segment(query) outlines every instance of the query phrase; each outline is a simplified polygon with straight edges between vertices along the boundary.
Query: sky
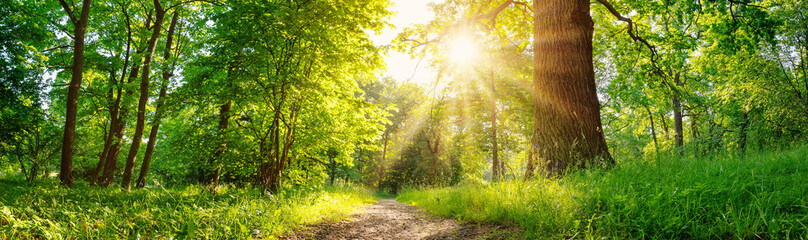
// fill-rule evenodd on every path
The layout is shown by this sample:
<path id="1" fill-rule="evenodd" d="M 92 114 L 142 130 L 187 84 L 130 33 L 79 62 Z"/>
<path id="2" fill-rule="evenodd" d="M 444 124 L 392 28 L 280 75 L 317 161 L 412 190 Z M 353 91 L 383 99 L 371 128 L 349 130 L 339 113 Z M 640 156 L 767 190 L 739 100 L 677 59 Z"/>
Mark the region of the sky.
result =
<path id="1" fill-rule="evenodd" d="M 393 0 L 394 4 L 390 10 L 395 14 L 390 20 L 394 27 L 386 29 L 378 35 L 371 35 L 371 39 L 377 45 L 387 45 L 395 38 L 402 29 L 413 24 L 425 23 L 433 18 L 433 13 L 427 4 L 436 0 Z M 383 76 L 389 76 L 400 82 L 414 82 L 423 85 L 431 82 L 436 77 L 436 71 L 429 69 L 427 60 L 425 59 L 418 65 L 418 59 L 413 59 L 407 54 L 390 50 L 385 58 L 387 69 Z"/>

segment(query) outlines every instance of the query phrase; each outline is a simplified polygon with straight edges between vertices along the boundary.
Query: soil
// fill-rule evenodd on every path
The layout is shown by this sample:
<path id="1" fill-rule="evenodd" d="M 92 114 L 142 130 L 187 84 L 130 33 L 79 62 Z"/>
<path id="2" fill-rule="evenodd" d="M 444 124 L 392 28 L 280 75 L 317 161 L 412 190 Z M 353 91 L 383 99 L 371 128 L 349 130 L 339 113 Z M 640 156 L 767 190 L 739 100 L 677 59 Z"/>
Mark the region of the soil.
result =
<path id="1" fill-rule="evenodd" d="M 393 199 L 383 199 L 372 205 L 365 207 L 364 211 L 354 215 L 350 218 L 339 222 L 327 222 L 316 225 L 283 236 L 279 239 L 297 240 L 308 239 L 345 240 L 350 239 L 392 239 L 397 240 L 420 239 L 514 239 L 517 235 L 517 228 L 513 226 L 479 224 L 471 223 L 459 223 L 452 219 L 434 217 L 425 212 L 421 208 L 398 202 Z"/>

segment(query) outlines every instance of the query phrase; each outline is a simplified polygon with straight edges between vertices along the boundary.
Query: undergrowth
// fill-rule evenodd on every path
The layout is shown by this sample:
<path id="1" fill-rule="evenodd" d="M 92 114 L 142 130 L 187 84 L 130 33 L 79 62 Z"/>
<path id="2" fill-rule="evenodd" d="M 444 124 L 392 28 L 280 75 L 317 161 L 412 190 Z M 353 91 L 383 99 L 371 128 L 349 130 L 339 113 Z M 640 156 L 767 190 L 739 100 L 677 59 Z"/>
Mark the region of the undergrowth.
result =
<path id="1" fill-rule="evenodd" d="M 262 195 L 259 190 L 249 189 L 224 188 L 216 195 L 209 194 L 203 186 L 189 186 L 165 189 L 161 187 L 134 190 L 128 193 L 119 188 L 105 188 L 90 187 L 83 183 L 72 189 L 61 188 L 53 184 L 31 187 L 20 181 L 0 180 L 0 239 L 226 239 L 273 238 L 292 229 L 324 220 L 334 220 L 344 217 L 360 206 L 374 201 L 372 192 L 356 187 L 330 187 L 282 192 L 276 195 Z"/>
<path id="2" fill-rule="evenodd" d="M 525 238 L 644 239 L 808 239 L 808 146 L 778 153 L 754 154 L 745 157 L 731 156 L 703 159 L 670 157 L 644 161 L 628 161 L 611 170 L 588 170 L 571 173 L 560 179 L 540 179 L 527 182 L 513 181 L 485 185 L 473 184 L 441 188 L 404 190 L 396 200 L 423 207 L 434 214 L 468 221 L 493 223 L 510 222 L 518 224 L 525 230 Z"/>

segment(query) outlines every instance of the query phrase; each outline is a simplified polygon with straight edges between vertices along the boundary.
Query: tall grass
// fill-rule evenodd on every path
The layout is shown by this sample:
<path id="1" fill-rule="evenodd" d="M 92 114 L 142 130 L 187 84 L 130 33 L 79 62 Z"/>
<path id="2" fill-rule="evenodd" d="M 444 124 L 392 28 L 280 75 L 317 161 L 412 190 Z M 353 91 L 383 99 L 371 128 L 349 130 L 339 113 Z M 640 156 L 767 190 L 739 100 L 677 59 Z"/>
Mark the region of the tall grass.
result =
<path id="1" fill-rule="evenodd" d="M 217 196 L 207 193 L 205 187 L 191 186 L 166 189 L 159 187 L 137 190 L 127 193 L 118 188 L 101 189 L 84 185 L 69 190 L 51 185 L 31 188 L 19 182 L 0 182 L 0 239 L 196 239 L 226 239 L 273 238 L 291 229 L 327 219 L 338 219 L 353 211 L 357 207 L 373 201 L 372 193 L 356 187 L 322 188 L 282 192 L 277 195 L 261 195 L 259 191 L 252 189 L 223 189 Z"/>
<path id="2" fill-rule="evenodd" d="M 513 222 L 523 227 L 527 238 L 584 238 L 641 239 L 808 239 L 808 146 L 783 152 L 764 154 L 754 154 L 747 157 L 727 156 L 713 159 L 663 158 L 650 161 L 627 162 L 612 170 L 591 170 L 572 173 L 561 179 L 541 179 L 528 182 L 513 181 L 486 185 L 465 185 L 454 187 L 403 191 L 398 200 L 420 206 L 438 215 L 480 222 Z"/>

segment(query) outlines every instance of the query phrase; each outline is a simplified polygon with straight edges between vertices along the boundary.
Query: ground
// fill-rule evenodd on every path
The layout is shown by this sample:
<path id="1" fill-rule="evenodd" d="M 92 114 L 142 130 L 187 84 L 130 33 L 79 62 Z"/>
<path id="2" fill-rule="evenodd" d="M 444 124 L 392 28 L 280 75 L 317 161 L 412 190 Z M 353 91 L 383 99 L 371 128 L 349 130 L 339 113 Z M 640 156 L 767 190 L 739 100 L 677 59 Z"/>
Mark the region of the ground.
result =
<path id="1" fill-rule="evenodd" d="M 398 202 L 393 199 L 383 199 L 372 205 L 368 206 L 362 211 L 341 222 L 328 222 L 308 227 L 281 237 L 281 239 L 295 240 L 304 239 L 327 239 L 331 240 L 344 239 L 393 239 L 398 240 L 421 239 L 510 239 L 517 235 L 515 227 L 496 225 L 490 225 L 470 223 L 459 223 L 452 219 L 440 218 L 431 216 L 418 207 Z"/>

